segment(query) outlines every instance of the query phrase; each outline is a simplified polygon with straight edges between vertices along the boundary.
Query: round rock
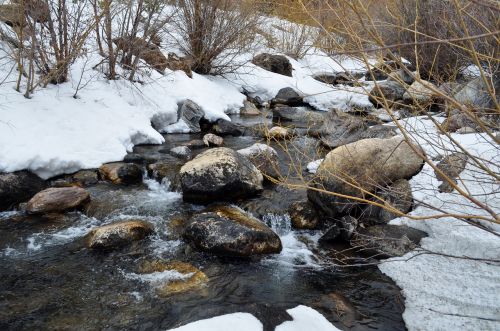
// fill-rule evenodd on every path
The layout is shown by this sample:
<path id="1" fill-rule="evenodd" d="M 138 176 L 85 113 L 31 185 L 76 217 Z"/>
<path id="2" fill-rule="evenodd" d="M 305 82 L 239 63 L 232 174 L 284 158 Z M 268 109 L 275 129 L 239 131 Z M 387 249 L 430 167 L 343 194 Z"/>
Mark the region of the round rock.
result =
<path id="1" fill-rule="evenodd" d="M 28 202 L 26 211 L 31 214 L 60 213 L 71 210 L 80 208 L 90 201 L 90 194 L 85 189 L 77 187 L 63 187 L 61 188 L 49 188 L 38 193 Z"/>

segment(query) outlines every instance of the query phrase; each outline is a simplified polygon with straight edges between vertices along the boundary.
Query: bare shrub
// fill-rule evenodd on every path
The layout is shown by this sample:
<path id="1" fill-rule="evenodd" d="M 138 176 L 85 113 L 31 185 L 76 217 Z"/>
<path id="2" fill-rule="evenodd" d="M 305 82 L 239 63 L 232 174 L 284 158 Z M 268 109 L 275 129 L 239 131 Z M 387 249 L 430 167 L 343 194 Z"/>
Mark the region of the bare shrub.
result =
<path id="1" fill-rule="evenodd" d="M 200 74 L 222 74 L 234 70 L 236 65 L 235 59 L 250 47 L 254 39 L 254 31 L 259 22 L 259 17 L 246 1 L 216 0 L 179 0 L 179 7 L 180 12 L 173 24 L 175 32 L 172 36 L 180 50 L 191 59 L 192 70 Z"/>

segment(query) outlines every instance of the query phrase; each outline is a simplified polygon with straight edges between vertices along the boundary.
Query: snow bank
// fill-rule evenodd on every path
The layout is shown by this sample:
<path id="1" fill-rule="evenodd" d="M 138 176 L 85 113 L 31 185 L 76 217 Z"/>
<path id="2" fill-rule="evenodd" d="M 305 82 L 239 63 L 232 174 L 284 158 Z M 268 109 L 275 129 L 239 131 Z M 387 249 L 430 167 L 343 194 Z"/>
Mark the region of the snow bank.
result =
<path id="1" fill-rule="evenodd" d="M 287 310 L 288 314 L 293 317 L 293 321 L 287 321 L 276 327 L 275 331 L 301 331 L 305 330 L 310 331 L 341 331 L 334 326 L 321 314 L 315 310 L 311 308 L 306 306 L 301 305 L 295 308 Z"/>
<path id="2" fill-rule="evenodd" d="M 455 256 L 450 257 L 433 254 L 419 254 L 423 251 L 414 251 L 401 258 L 390 259 L 379 266 L 380 270 L 392 278 L 402 288 L 406 307 L 403 317 L 409 330 L 500 330 L 500 264 L 486 261 L 480 259 L 500 260 L 500 240 L 498 236 L 450 217 L 446 218 L 415 221 L 403 217 L 392 221 L 393 224 L 405 224 L 427 232 L 430 236 L 422 240 L 422 248 L 427 251 Z M 423 204 L 428 204 L 452 213 L 469 214 L 477 214 L 482 212 L 464 198 L 456 193 L 439 193 L 437 188 L 440 184 L 430 166 L 426 165 L 421 172 L 410 181 L 415 199 L 421 201 L 411 214 L 417 216 L 429 216 L 438 213 Z M 478 170 L 469 162 L 464 172 L 460 175 L 459 186 L 466 188 L 479 200 L 491 207 L 498 213 L 500 209 L 500 183 L 487 183 Z M 414 118 L 401 123 L 414 127 L 413 138 L 420 142 L 428 154 L 433 157 L 439 154 L 446 155 L 445 149 L 450 147 L 451 143 L 438 135 L 431 122 L 420 118 Z M 454 134 L 453 138 L 473 154 L 480 156 L 498 173 L 500 162 L 500 156 L 494 144 L 485 134 L 470 134 L 464 135 Z M 489 224 L 490 229 L 499 233 L 500 227 Z M 425 137 L 416 136 L 416 132 L 425 133 Z"/>

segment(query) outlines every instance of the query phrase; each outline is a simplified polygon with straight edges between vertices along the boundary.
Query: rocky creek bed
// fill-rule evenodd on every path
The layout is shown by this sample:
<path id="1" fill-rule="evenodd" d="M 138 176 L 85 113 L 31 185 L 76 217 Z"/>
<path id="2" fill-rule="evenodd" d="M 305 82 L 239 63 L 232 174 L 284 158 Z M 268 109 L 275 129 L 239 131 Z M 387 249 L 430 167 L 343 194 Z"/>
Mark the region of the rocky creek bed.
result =
<path id="1" fill-rule="evenodd" d="M 120 170 L 107 169 L 106 180 L 95 181 L 92 176 L 82 176 L 85 188 L 90 194 L 90 201 L 83 210 L 59 214 L 39 214 L 35 212 L 9 211 L 0 213 L 0 294 L 3 308 L 0 312 L 0 329 L 7 330 L 165 330 L 201 319 L 234 312 L 249 312 L 261 320 L 266 331 L 292 318 L 285 311 L 298 305 L 307 305 L 319 311 L 330 321 L 343 330 L 405 330 L 402 314 L 404 307 L 400 289 L 372 263 L 378 261 L 350 249 L 347 244 L 330 244 L 319 240 L 327 229 L 306 230 L 292 229 L 289 213 L 292 203 L 308 199 L 306 189 L 291 190 L 265 181 L 261 192 L 255 196 L 236 199 L 232 203 L 261 220 L 278 235 L 282 245 L 280 253 L 246 257 L 220 256 L 194 249 L 183 237 L 186 219 L 205 208 L 202 204 L 185 202 L 180 191 L 178 174 L 180 165 L 209 148 L 200 144 L 196 149 L 191 141 L 204 138 L 201 134 L 167 134 L 165 144 L 137 146 L 125 159 L 139 166 L 142 179 L 127 185 L 112 182 L 134 177 L 132 172 L 120 177 Z M 312 125 L 308 122 L 294 126 L 298 136 L 289 146 L 281 140 L 269 142 L 277 153 L 279 173 L 288 174 L 290 183 L 300 183 L 295 172 L 290 170 L 290 157 L 295 160 L 303 179 L 312 177 L 305 171 L 308 163 L 327 154 L 315 139 L 304 136 L 300 130 L 309 130 Z M 90 249 L 88 232 L 100 226 L 130 220 L 145 222 L 151 226 L 144 235 L 133 232 L 142 239 L 110 250 Z M 270 118 L 233 116 L 232 121 L 240 126 L 243 136 L 224 136 L 224 147 L 238 150 L 267 141 L 255 129 L 255 125 L 271 124 Z M 162 181 L 154 179 L 159 169 L 145 166 L 160 161 L 165 163 L 166 172 Z M 340 267 L 338 261 L 338 251 L 343 251 L 353 264 L 359 263 L 358 267 Z M 63 176 L 50 182 L 54 186 L 67 186 L 67 179 Z M 171 148 L 190 145 L 191 156 Z"/>

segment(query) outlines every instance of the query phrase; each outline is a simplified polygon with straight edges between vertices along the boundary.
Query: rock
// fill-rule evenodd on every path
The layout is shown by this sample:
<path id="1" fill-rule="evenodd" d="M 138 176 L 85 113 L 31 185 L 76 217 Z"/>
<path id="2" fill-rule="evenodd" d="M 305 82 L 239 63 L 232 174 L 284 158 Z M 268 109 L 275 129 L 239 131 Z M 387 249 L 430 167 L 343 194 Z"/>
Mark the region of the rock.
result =
<path id="1" fill-rule="evenodd" d="M 302 108 L 292 107 L 287 106 L 283 105 L 276 105 L 274 109 L 272 110 L 273 114 L 273 120 L 278 121 L 284 121 L 299 122 L 304 123 L 306 127 L 314 126 L 324 121 L 324 117 L 322 113 L 314 111 L 308 111 Z"/>
<path id="2" fill-rule="evenodd" d="M 153 68 L 163 74 L 167 66 L 168 60 L 157 45 L 150 43 L 143 39 L 138 37 L 120 37 L 113 39 L 113 42 L 116 46 L 116 51 L 122 51 L 129 54 L 140 57 L 144 61 Z"/>
<path id="3" fill-rule="evenodd" d="M 201 132 L 200 124 L 200 120 L 202 119 L 205 114 L 201 107 L 194 102 L 190 100 L 186 100 L 181 104 L 179 104 L 178 113 L 178 119 L 180 120 L 182 119 L 187 125 L 192 133 L 197 133 Z"/>
<path id="4" fill-rule="evenodd" d="M 72 176 L 73 180 L 74 181 L 82 186 L 88 186 L 92 185 L 97 184 L 99 180 L 98 176 L 98 172 L 94 170 L 81 170 L 76 173 Z"/>
<path id="5" fill-rule="evenodd" d="M 357 228 L 359 223 L 358 219 L 350 215 L 346 215 L 341 218 L 337 223 L 329 227 L 325 233 L 324 233 L 320 239 L 320 241 L 337 242 L 341 241 L 345 242 L 349 242 L 355 232 Z"/>
<path id="6" fill-rule="evenodd" d="M 292 71 L 293 69 L 291 64 L 285 56 L 281 55 L 274 55 L 266 53 L 257 55 L 253 58 L 252 63 L 268 71 L 287 76 L 292 77 Z"/>
<path id="7" fill-rule="evenodd" d="M 190 149 L 186 146 L 180 146 L 170 149 L 170 154 L 181 159 L 188 160 L 190 160 L 192 157 L 192 153 Z"/>
<path id="8" fill-rule="evenodd" d="M 112 249 L 124 246 L 133 242 L 141 240 L 153 232 L 153 228 L 150 223 L 140 220 L 130 220 L 126 221 L 121 221 L 95 228 L 88 233 L 86 237 L 87 243 L 87 247 L 95 249 Z"/>
<path id="9" fill-rule="evenodd" d="M 184 144 L 184 146 L 185 146 L 193 150 L 194 149 L 202 149 L 206 147 L 206 146 L 205 142 L 201 139 L 194 139 Z"/>
<path id="10" fill-rule="evenodd" d="M 19 172 L 5 173 L 0 173 L 0 211 L 7 210 L 20 203 L 25 202 L 38 192 L 46 187 L 46 182 L 36 175 L 28 171 L 17 171 Z"/>
<path id="11" fill-rule="evenodd" d="M 410 211 L 413 204 L 413 199 L 411 187 L 407 179 L 399 179 L 392 184 L 385 188 L 380 195 L 383 200 L 385 201 L 384 206 L 391 206 L 399 211 L 404 214 L 408 213 Z M 384 223 L 386 223 L 395 218 L 400 217 L 399 215 L 395 213 L 385 209 L 381 208 L 379 215 L 379 220 Z"/>
<path id="12" fill-rule="evenodd" d="M 368 199 L 369 195 L 362 191 L 373 192 L 379 187 L 386 186 L 400 179 L 408 179 L 420 171 L 423 165 L 423 160 L 400 135 L 389 139 L 382 139 L 374 138 L 362 140 L 339 147 L 328 153 L 324 160 L 320 165 L 314 179 L 313 186 L 327 191 L 352 197 Z M 310 189 L 308 193 L 308 198 L 329 216 L 334 216 L 347 213 L 358 204 L 355 201 Z"/>
<path id="13" fill-rule="evenodd" d="M 472 114 L 468 114 L 467 112 L 456 109 L 456 110 L 451 111 L 447 119 L 443 123 L 442 125 L 445 131 L 450 132 L 456 132 L 462 128 L 467 127 L 472 128 L 476 132 L 480 132 L 483 130 L 479 124 L 479 120 L 472 118 Z"/>
<path id="14" fill-rule="evenodd" d="M 296 91 L 292 88 L 291 87 L 288 87 L 280 89 L 276 96 L 271 100 L 271 104 L 272 106 L 278 104 L 286 105 L 291 106 L 302 106 L 307 105 L 303 100 L 303 96 Z"/>
<path id="15" fill-rule="evenodd" d="M 313 205 L 308 201 L 297 201 L 291 204 L 288 212 L 290 216 L 293 227 L 297 229 L 316 229 L 319 223 L 319 217 Z"/>
<path id="16" fill-rule="evenodd" d="M 237 207 L 227 206 L 217 206 L 205 212 L 193 216 L 182 237 L 195 248 L 215 254 L 232 256 L 247 257 L 258 254 L 265 254 L 280 253 L 282 246 L 279 236 L 275 233 L 265 224 Z"/>
<path id="17" fill-rule="evenodd" d="M 246 148 L 236 151 L 248 158 L 257 169 L 263 174 L 274 178 L 278 178 L 280 174 L 280 166 L 277 152 L 271 147 L 267 145 L 258 143 Z"/>
<path id="18" fill-rule="evenodd" d="M 26 22 L 22 6 L 18 4 L 2 4 L 0 7 L 0 20 L 10 26 L 16 27 L 25 26 Z"/>
<path id="19" fill-rule="evenodd" d="M 280 126 L 276 126 L 269 129 L 267 135 L 270 139 L 281 140 L 286 140 L 292 138 L 294 135 L 293 131 L 287 128 L 279 127 Z"/>
<path id="20" fill-rule="evenodd" d="M 224 141 L 223 138 L 218 136 L 214 134 L 209 133 L 204 135 L 203 140 L 205 146 L 214 146 L 218 147 L 223 145 Z"/>
<path id="21" fill-rule="evenodd" d="M 395 101 L 402 100 L 405 92 L 405 87 L 401 83 L 393 81 L 388 81 L 379 83 L 370 91 L 369 95 L 369 99 L 372 104 L 378 107 L 385 107 L 384 97 L 390 107 Z"/>
<path id="22" fill-rule="evenodd" d="M 456 132 L 459 134 L 465 134 L 476 133 L 479 132 L 475 129 L 471 127 L 466 127 L 468 126 L 460 128 Z"/>
<path id="23" fill-rule="evenodd" d="M 318 81 L 322 82 L 326 84 L 335 85 L 343 85 L 354 86 L 358 84 L 356 75 L 346 72 L 338 72 L 336 73 L 325 73 L 314 75 L 313 78 Z"/>
<path id="24" fill-rule="evenodd" d="M 62 213 L 67 211 L 81 208 L 90 201 L 90 194 L 85 189 L 77 187 L 64 187 L 62 188 L 49 188 L 37 193 L 34 197 L 30 199 L 27 205 L 26 211 L 31 214 Z"/>
<path id="25" fill-rule="evenodd" d="M 247 100 L 245 100 L 242 108 L 240 108 L 240 115 L 249 116 L 254 116 L 261 115 L 261 113 L 254 103 L 251 102 Z"/>
<path id="26" fill-rule="evenodd" d="M 208 277 L 200 270 L 188 263 L 179 261 L 173 261 L 167 262 L 159 260 L 147 261 L 142 264 L 139 269 L 139 274 L 144 274 L 159 273 L 167 271 L 175 272 L 179 274 L 179 278 L 169 278 L 164 282 L 156 286 L 156 291 L 160 296 L 165 297 L 177 294 L 200 289 L 208 283 Z"/>
<path id="27" fill-rule="evenodd" d="M 403 96 L 403 101 L 407 104 L 414 104 L 418 105 L 429 104 L 433 102 L 437 98 L 437 94 L 434 90 L 438 89 L 433 83 L 423 80 L 419 80 L 421 81 L 416 81 L 408 87 L 406 91 Z"/>
<path id="28" fill-rule="evenodd" d="M 326 84 L 335 85 L 337 84 L 337 73 L 320 73 L 322 74 L 317 74 L 312 76 L 313 78 L 314 79 L 318 81 Z"/>
<path id="29" fill-rule="evenodd" d="M 370 69 L 372 70 L 367 71 L 365 75 L 365 79 L 366 81 L 370 81 L 375 80 L 375 81 L 386 80 L 388 77 L 389 73 L 390 73 L 395 70 L 394 66 L 390 64 L 392 64 L 392 62 L 383 62 L 373 65 L 375 66 Z"/>
<path id="30" fill-rule="evenodd" d="M 158 162 L 148 165 L 147 168 L 149 176 L 152 177 L 161 182 L 166 180 L 170 183 L 171 187 L 175 190 L 180 189 L 180 184 L 179 171 L 183 164 L 178 158 L 171 157 L 171 158 Z"/>
<path id="31" fill-rule="evenodd" d="M 495 91 L 496 101 L 500 104 L 500 73 L 496 73 L 491 79 L 488 84 L 485 83 L 482 77 L 478 77 L 463 85 L 453 96 L 455 100 L 464 105 L 480 111 L 490 112 L 496 108 L 494 99 L 489 92 L 490 88 Z"/>
<path id="32" fill-rule="evenodd" d="M 216 123 L 212 128 L 215 133 L 216 134 L 222 136 L 229 136 L 227 135 L 236 136 L 240 136 L 244 133 L 242 132 L 244 131 L 242 127 L 230 121 L 223 119 L 219 119 Z"/>
<path id="33" fill-rule="evenodd" d="M 452 181 L 455 184 L 457 184 L 457 179 L 462 171 L 465 169 L 468 160 L 468 156 L 462 153 L 457 152 L 447 156 L 436 165 L 437 168 L 443 172 L 444 176 L 435 171 L 436 178 L 440 181 L 442 181 L 442 183 L 439 187 L 440 192 L 446 192 L 450 193 L 454 190 L 453 186 L 447 181 L 447 179 Z"/>
<path id="34" fill-rule="evenodd" d="M 178 56 L 174 53 L 169 53 L 166 62 L 166 68 L 167 68 L 173 71 L 179 70 L 184 72 L 189 78 L 192 78 L 191 61 L 188 59 L 184 57 L 180 57 Z"/>
<path id="35" fill-rule="evenodd" d="M 221 147 L 207 150 L 188 162 L 181 168 L 180 173 L 181 182 L 184 200 L 196 202 L 207 202 L 221 200 L 233 200 L 252 196 L 262 191 L 262 184 L 263 178 L 260 172 L 247 158 L 231 149 Z"/>
<path id="36" fill-rule="evenodd" d="M 378 258 L 385 258 L 397 256 L 401 256 L 411 251 L 416 248 L 422 238 L 426 236 L 425 232 L 405 226 L 393 225 L 377 225 L 366 228 L 359 228 L 351 241 L 351 246 L 358 248 L 365 254 Z"/>
<path id="37" fill-rule="evenodd" d="M 137 184 L 142 182 L 142 170 L 138 165 L 131 163 L 116 162 L 102 165 L 99 169 L 99 173 L 103 179 L 108 180 L 116 184 Z"/>
<path id="38" fill-rule="evenodd" d="M 361 313 L 348 298 L 339 292 L 333 292 L 326 295 L 322 295 L 319 301 L 315 303 L 313 307 L 319 307 L 322 311 L 326 311 L 331 312 L 332 316 L 336 316 L 341 323 L 346 327 L 350 329 L 354 327 L 361 321 L 368 316 Z"/>
<path id="39" fill-rule="evenodd" d="M 415 80 L 413 76 L 403 69 L 400 69 L 393 72 L 388 75 L 387 81 L 396 82 L 403 86 L 407 85 L 411 85 Z"/>

